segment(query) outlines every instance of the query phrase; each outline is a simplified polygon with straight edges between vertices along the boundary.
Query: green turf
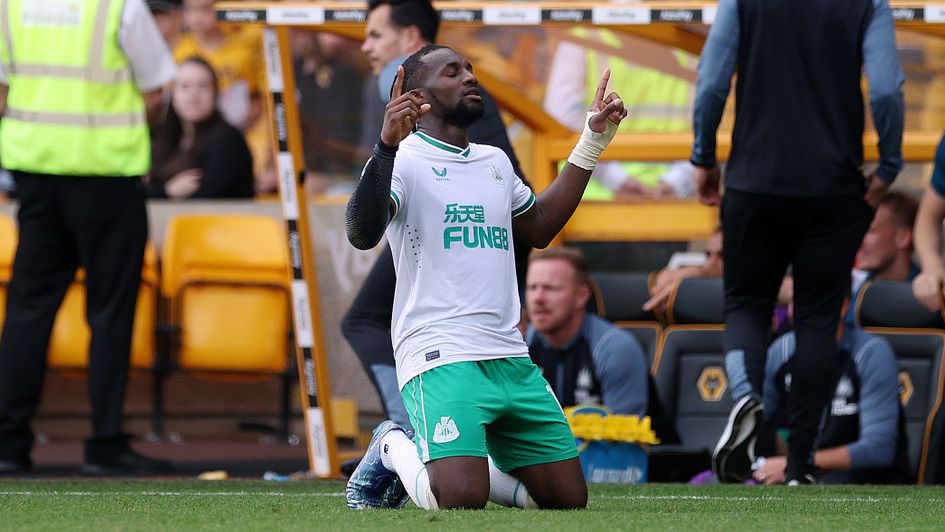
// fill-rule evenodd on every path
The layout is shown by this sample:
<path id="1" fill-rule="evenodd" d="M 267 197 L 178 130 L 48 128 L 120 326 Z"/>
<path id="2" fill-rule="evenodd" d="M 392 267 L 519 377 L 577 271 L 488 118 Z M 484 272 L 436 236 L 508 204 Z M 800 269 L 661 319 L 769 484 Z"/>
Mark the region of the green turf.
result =
<path id="1" fill-rule="evenodd" d="M 192 480 L 0 480 L 0 530 L 293 530 L 383 530 L 390 526 L 402 531 L 417 528 L 449 530 L 563 530 L 567 531 L 681 529 L 735 530 L 768 529 L 814 530 L 945 529 L 945 487 L 782 487 L 654 485 L 630 486 L 592 486 L 588 510 L 569 512 L 520 511 L 491 506 L 484 511 L 423 512 L 409 503 L 404 510 L 355 512 L 345 509 L 342 482 L 314 481 L 273 482 L 236 480 L 215 482 Z"/>

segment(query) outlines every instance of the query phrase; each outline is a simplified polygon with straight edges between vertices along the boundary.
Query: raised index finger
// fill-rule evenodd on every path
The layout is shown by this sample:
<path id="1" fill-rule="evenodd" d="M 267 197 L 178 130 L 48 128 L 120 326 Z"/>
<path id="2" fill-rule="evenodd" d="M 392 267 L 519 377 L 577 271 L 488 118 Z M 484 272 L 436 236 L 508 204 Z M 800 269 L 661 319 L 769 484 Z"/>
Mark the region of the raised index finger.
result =
<path id="1" fill-rule="evenodd" d="M 595 94 L 594 104 L 596 108 L 603 101 L 604 97 L 611 73 L 610 69 L 606 68 L 603 73 Z"/>
<path id="2" fill-rule="evenodd" d="M 398 66 L 397 74 L 393 85 L 391 97 L 391 101 L 392 101 L 401 96 L 403 92 L 403 83 L 404 71 L 403 66 Z"/>

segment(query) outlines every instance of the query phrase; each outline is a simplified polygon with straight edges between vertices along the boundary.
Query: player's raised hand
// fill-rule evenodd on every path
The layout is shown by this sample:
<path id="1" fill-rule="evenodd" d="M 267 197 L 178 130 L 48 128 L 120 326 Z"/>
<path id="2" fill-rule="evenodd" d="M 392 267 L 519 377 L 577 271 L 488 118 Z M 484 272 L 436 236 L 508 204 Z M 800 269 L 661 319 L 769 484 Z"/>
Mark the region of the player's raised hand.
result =
<path id="1" fill-rule="evenodd" d="M 605 121 L 609 121 L 616 126 L 629 114 L 623 101 L 615 91 L 605 96 L 611 73 L 610 69 L 605 69 L 596 91 L 594 100 L 591 107 L 590 112 L 594 113 L 589 119 L 588 123 L 592 131 L 599 133 L 603 132 L 606 128 Z"/>
<path id="2" fill-rule="evenodd" d="M 618 126 L 628 113 L 622 100 L 614 91 L 605 97 L 606 92 L 611 73 L 609 69 L 605 69 L 596 91 L 592 104 L 586 115 L 586 121 L 579 140 L 568 158 L 568 162 L 584 170 L 593 171 L 603 151 L 609 144 L 616 134 Z"/>
<path id="3" fill-rule="evenodd" d="M 395 147 L 412 131 L 419 120 L 430 108 L 430 104 L 425 102 L 416 89 L 403 94 L 404 76 L 404 68 L 399 66 L 394 84 L 391 101 L 387 104 L 381 132 L 381 140 L 388 146 Z"/>

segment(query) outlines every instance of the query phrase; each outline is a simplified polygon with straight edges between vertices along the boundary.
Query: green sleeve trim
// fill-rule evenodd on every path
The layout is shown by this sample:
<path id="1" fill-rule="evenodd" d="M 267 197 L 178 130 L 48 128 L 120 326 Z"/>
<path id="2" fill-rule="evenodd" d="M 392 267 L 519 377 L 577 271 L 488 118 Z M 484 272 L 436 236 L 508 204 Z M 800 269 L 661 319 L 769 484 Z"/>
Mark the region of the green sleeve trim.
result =
<path id="1" fill-rule="evenodd" d="M 536 197 L 534 193 L 530 193 L 530 197 L 523 205 L 516 209 L 512 210 L 512 218 L 516 217 L 525 212 L 532 207 L 536 200 Z"/>

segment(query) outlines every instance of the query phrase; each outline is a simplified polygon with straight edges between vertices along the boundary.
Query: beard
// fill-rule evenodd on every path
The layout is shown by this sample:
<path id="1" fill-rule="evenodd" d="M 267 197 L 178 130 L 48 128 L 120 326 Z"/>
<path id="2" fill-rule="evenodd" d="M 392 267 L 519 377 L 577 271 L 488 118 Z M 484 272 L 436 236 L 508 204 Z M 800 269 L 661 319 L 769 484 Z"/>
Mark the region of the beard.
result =
<path id="1" fill-rule="evenodd" d="M 454 108 L 446 112 L 443 119 L 445 123 L 463 128 L 466 128 L 484 116 L 485 110 L 482 102 L 469 103 L 461 99 Z"/>

